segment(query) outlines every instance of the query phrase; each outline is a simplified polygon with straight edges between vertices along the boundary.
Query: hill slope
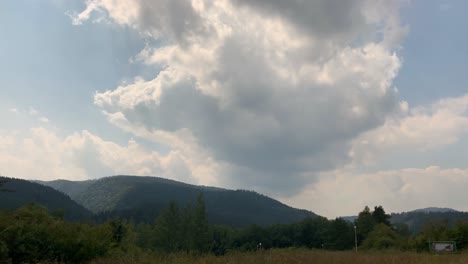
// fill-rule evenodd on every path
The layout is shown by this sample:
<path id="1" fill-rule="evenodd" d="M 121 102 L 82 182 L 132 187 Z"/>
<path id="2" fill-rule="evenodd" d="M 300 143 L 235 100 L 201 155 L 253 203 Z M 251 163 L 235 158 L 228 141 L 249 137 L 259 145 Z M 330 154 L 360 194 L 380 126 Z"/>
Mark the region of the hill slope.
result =
<path id="1" fill-rule="evenodd" d="M 408 225 L 409 229 L 412 234 L 416 234 L 420 232 L 425 225 L 431 223 L 442 223 L 451 226 L 458 221 L 468 221 L 468 212 L 461 212 L 454 210 L 433 211 L 421 210 L 423 211 L 417 210 L 411 212 L 397 213 L 391 214 L 391 223 L 403 223 Z"/>
<path id="2" fill-rule="evenodd" d="M 426 224 L 433 223 L 442 223 L 446 224 L 450 226 L 454 224 L 458 221 L 468 221 L 468 212 L 462 212 L 449 208 L 430 207 L 426 208 L 418 209 L 406 212 L 398 213 L 394 213 L 390 214 L 390 222 L 393 224 L 402 223 L 407 225 L 411 234 L 415 234 L 419 233 Z M 342 218 L 350 222 L 354 222 L 359 216 L 347 216 Z"/>
<path id="3" fill-rule="evenodd" d="M 62 211 L 66 220 L 80 220 L 91 219 L 92 213 L 74 201 L 68 196 L 50 187 L 45 186 L 25 180 L 4 177 L 0 177 L 0 181 L 5 181 L 1 188 L 7 191 L 0 192 L 0 210 L 13 210 L 23 206 L 29 203 L 37 203 L 47 208 L 51 212 L 55 212 Z"/>
<path id="4" fill-rule="evenodd" d="M 171 201 L 176 201 L 182 208 L 188 203 L 193 203 L 200 192 L 204 193 L 207 215 L 210 222 L 216 224 L 226 224 L 236 226 L 243 226 L 252 224 L 267 225 L 278 223 L 290 223 L 300 221 L 306 217 L 315 217 L 316 215 L 310 211 L 295 209 L 263 195 L 251 191 L 237 190 L 230 190 L 218 188 L 192 185 L 170 180 L 154 177 L 122 176 L 114 176 L 88 182 L 70 182 L 58 184 L 54 182 L 42 182 L 66 193 L 82 205 L 95 213 L 105 213 L 103 217 L 109 215 L 132 219 L 138 222 L 153 222 L 159 211 Z M 80 192 L 75 191 L 80 188 L 84 189 Z M 75 183 L 78 187 L 73 187 Z M 87 184 L 86 188 L 82 187 Z"/>

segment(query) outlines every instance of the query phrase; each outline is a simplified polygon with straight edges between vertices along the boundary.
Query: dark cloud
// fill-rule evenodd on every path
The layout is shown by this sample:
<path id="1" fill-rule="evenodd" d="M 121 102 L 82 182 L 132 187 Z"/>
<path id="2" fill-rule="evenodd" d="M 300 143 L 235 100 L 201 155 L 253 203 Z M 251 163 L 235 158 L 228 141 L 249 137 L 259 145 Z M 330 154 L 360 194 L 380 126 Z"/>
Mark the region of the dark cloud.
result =
<path id="1" fill-rule="evenodd" d="M 343 40 L 356 37 L 356 33 L 367 27 L 366 20 L 364 16 L 362 8 L 365 3 L 363 0 L 350 0 L 346 1 L 338 0 L 315 0 L 311 1 L 303 0 L 284 1 L 280 0 L 232 0 L 230 1 L 239 6 L 252 8 L 261 12 L 267 15 L 274 15 L 286 19 L 303 31 L 320 38 L 338 38 Z"/>
<path id="2" fill-rule="evenodd" d="M 190 1 L 184 0 L 139 0 L 139 9 L 140 15 L 139 17 L 141 29 L 152 33 L 157 37 L 171 39 L 180 43 L 184 43 L 186 39 L 203 33 L 205 29 L 203 25 L 203 22 L 199 15 L 194 9 Z"/>

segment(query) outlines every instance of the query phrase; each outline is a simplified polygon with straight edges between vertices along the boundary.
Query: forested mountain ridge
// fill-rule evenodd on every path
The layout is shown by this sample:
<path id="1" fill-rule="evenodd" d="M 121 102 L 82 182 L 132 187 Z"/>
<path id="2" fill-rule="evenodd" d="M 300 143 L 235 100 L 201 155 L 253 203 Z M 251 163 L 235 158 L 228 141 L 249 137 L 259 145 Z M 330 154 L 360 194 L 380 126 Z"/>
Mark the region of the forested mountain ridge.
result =
<path id="1" fill-rule="evenodd" d="M 413 235 L 421 232 L 424 227 L 429 224 L 441 224 L 445 226 L 453 226 L 457 221 L 461 221 L 468 222 L 468 212 L 461 212 L 451 208 L 428 207 L 426 208 L 416 209 L 411 211 L 398 213 L 391 213 L 389 216 L 389 220 L 392 225 L 400 224 L 404 224 L 408 227 L 408 231 Z M 354 222 L 359 216 L 348 216 L 340 218 L 350 222 Z"/>
<path id="2" fill-rule="evenodd" d="M 92 218 L 92 213 L 74 201 L 67 195 L 50 187 L 25 180 L 5 177 L 0 176 L 0 181 L 3 182 L 0 193 L 0 210 L 13 210 L 21 207 L 29 203 L 35 203 L 47 208 L 49 212 L 57 214 L 63 214 L 63 217 L 68 220 L 87 220 Z"/>
<path id="3" fill-rule="evenodd" d="M 254 224 L 263 226 L 280 223 L 291 223 L 300 221 L 307 217 L 313 217 L 317 215 L 307 210 L 295 209 L 266 196 L 251 191 L 239 190 L 230 190 L 212 187 L 198 186 L 156 177 L 126 176 L 113 176 L 85 182 L 62 181 L 42 182 L 40 183 L 50 186 L 68 194 L 77 202 L 95 213 L 100 214 L 100 218 L 117 217 L 131 219 L 137 222 L 152 222 L 162 209 L 168 205 L 171 200 L 183 207 L 193 202 L 199 193 L 203 192 L 205 198 L 208 221 L 215 224 L 225 224 L 233 226 L 244 226 Z"/>
<path id="4" fill-rule="evenodd" d="M 392 213 L 390 219 L 391 223 L 402 223 L 408 226 L 409 230 L 412 234 L 416 234 L 420 232 L 427 224 L 441 224 L 445 226 L 452 226 L 459 221 L 468 222 L 468 212 L 460 212 L 455 210 L 451 211 L 444 210 L 442 211 L 436 211 L 414 210 L 414 211 L 399 213 Z"/>
<path id="5" fill-rule="evenodd" d="M 59 180 L 47 181 L 43 181 L 37 180 L 31 181 L 37 183 L 51 187 L 64 193 L 74 200 L 76 200 L 76 195 L 86 190 L 94 181 L 94 180 L 77 181 L 73 181 L 61 179 L 57 179 Z"/>

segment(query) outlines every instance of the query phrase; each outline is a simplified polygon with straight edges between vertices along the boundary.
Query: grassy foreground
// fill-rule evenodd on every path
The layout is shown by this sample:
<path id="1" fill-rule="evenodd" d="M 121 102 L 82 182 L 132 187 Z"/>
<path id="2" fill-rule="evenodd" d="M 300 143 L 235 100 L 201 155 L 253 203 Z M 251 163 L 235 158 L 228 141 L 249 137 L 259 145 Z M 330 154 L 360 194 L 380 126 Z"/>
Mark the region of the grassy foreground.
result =
<path id="1" fill-rule="evenodd" d="M 297 263 L 322 263 L 351 264 L 355 263 L 372 264 L 376 263 L 383 264 L 401 264 L 408 263 L 415 264 L 438 263 L 442 264 L 468 263 L 468 254 L 461 253 L 457 254 L 437 255 L 426 253 L 386 252 L 337 252 L 299 249 L 291 249 L 289 250 L 271 250 L 247 253 L 235 252 L 220 257 L 212 256 L 204 256 L 198 257 L 182 254 L 177 254 L 166 256 L 161 256 L 150 254 L 140 254 L 137 256 L 118 256 L 99 259 L 90 262 L 93 264 L 133 264 L 140 263 L 144 264 L 155 263 L 193 263 L 206 264 L 229 263 L 253 264 L 262 263 L 274 264 Z"/>

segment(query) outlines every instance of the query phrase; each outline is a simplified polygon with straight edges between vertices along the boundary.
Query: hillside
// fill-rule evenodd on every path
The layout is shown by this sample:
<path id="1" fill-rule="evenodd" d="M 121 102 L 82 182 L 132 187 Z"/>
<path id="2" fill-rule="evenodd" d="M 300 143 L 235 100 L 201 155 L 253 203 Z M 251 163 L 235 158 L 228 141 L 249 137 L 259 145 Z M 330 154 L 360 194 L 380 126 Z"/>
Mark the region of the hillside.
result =
<path id="1" fill-rule="evenodd" d="M 451 226 L 458 221 L 468 221 L 468 212 L 461 212 L 454 209 L 448 208 L 431 207 L 427 207 L 406 212 L 398 213 L 390 213 L 390 222 L 393 224 L 402 223 L 407 225 L 411 234 L 415 234 L 419 233 L 426 224 L 433 223 L 442 223 Z M 350 222 L 354 222 L 357 218 L 357 216 L 346 216 L 340 218 Z"/>
<path id="2" fill-rule="evenodd" d="M 456 210 L 451 208 L 429 207 L 425 208 L 417 209 L 409 212 L 415 212 L 432 213 L 443 213 L 458 212 L 460 212 Z"/>
<path id="3" fill-rule="evenodd" d="M 59 182 L 55 181 L 43 183 L 70 195 L 76 201 L 93 212 L 100 214 L 101 218 L 116 216 L 131 219 L 138 222 L 153 222 L 159 211 L 171 201 L 175 201 L 182 207 L 189 203 L 193 203 L 200 192 L 204 193 L 207 215 L 210 222 L 216 224 L 226 224 L 234 226 L 242 226 L 254 224 L 261 225 L 269 225 L 277 223 L 288 223 L 297 222 L 307 217 L 315 217 L 316 215 L 310 211 L 295 209 L 266 196 L 251 191 L 239 190 L 230 190 L 218 188 L 191 185 L 175 181 L 154 177 L 122 176 L 115 176 L 87 182 Z M 81 193 L 76 191 L 82 187 Z"/>
<path id="4" fill-rule="evenodd" d="M 56 190 L 58 190 L 66 194 L 72 198 L 74 200 L 75 200 L 77 195 L 84 191 L 94 182 L 93 180 L 81 181 L 72 181 L 60 179 L 59 180 L 47 181 L 41 181 L 37 180 L 31 182 L 34 182 L 51 187 Z"/>
<path id="5" fill-rule="evenodd" d="M 409 229 L 412 234 L 416 234 L 420 232 L 425 225 L 429 223 L 441 223 L 450 226 L 454 225 L 458 221 L 468 221 L 468 212 L 461 212 L 453 210 L 434 211 L 420 210 L 415 210 L 415 211 L 400 213 L 395 213 L 391 214 L 391 223 L 403 223 L 408 225 Z"/>
<path id="6" fill-rule="evenodd" d="M 52 213 L 63 212 L 65 220 L 80 220 L 91 219 L 92 213 L 74 201 L 68 196 L 50 187 L 24 180 L 4 177 L 0 177 L 0 181 L 5 181 L 1 188 L 6 191 L 0 192 L 0 210 L 13 210 L 23 206 L 29 203 L 36 203 L 41 205 L 48 209 Z"/>

